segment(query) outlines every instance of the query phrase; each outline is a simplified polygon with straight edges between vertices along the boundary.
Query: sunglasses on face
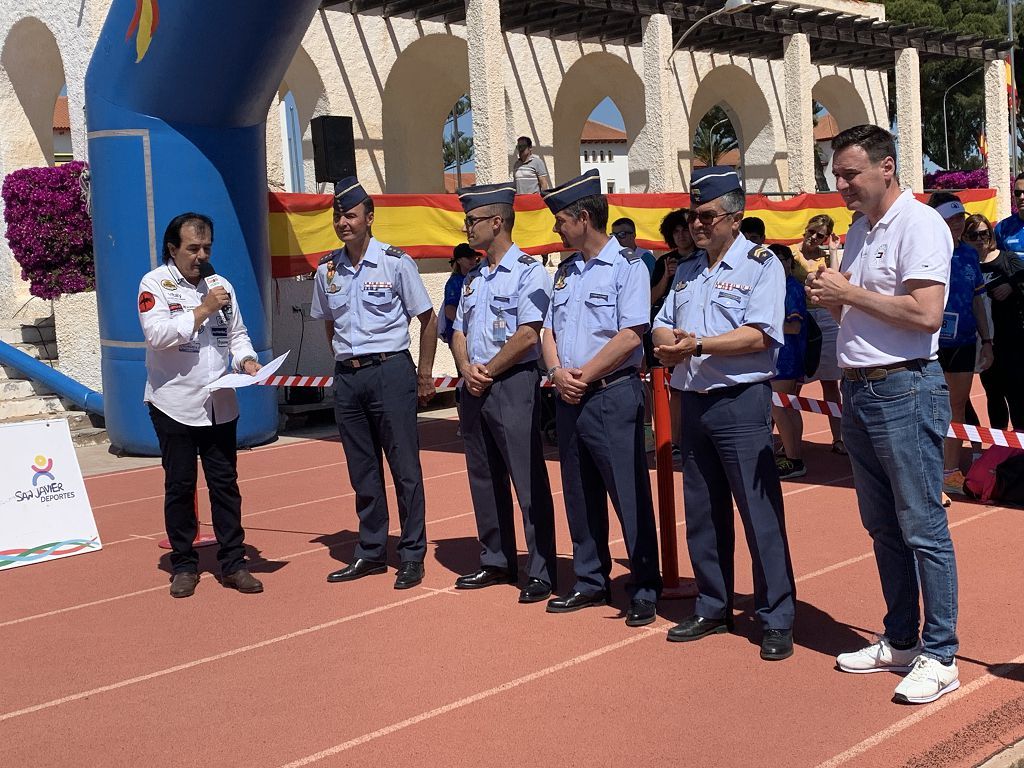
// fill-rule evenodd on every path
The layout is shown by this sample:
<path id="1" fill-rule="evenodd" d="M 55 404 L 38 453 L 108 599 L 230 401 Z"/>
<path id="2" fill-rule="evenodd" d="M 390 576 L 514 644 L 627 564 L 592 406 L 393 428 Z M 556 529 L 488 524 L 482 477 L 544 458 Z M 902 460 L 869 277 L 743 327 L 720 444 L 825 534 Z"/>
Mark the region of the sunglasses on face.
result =
<path id="1" fill-rule="evenodd" d="M 982 230 L 976 230 L 967 232 L 964 236 L 965 239 L 970 240 L 986 240 L 990 238 L 991 234 L 989 230 L 986 229 Z"/>
<path id="2" fill-rule="evenodd" d="M 477 223 L 493 218 L 498 218 L 494 216 L 482 216 L 478 217 L 470 216 L 466 216 L 464 220 L 465 227 L 467 231 L 473 228 Z"/>
<path id="3" fill-rule="evenodd" d="M 1024 195 L 1024 189 L 1014 189 L 1013 191 L 1013 195 L 1016 196 Z"/>
<path id="4" fill-rule="evenodd" d="M 617 238 L 627 237 L 635 235 L 635 232 L 630 230 L 622 230 L 618 231 L 613 231 L 612 234 Z"/>
<path id="5" fill-rule="evenodd" d="M 807 230 L 804 234 L 806 240 L 812 240 L 818 242 L 823 241 L 829 236 L 824 233 L 816 231 L 811 230 Z"/>
<path id="6" fill-rule="evenodd" d="M 720 213 L 716 213 L 713 211 L 703 211 L 699 212 L 690 210 L 686 214 L 686 220 L 690 225 L 698 220 L 702 226 L 712 226 L 717 220 L 734 212 L 728 211 Z"/>

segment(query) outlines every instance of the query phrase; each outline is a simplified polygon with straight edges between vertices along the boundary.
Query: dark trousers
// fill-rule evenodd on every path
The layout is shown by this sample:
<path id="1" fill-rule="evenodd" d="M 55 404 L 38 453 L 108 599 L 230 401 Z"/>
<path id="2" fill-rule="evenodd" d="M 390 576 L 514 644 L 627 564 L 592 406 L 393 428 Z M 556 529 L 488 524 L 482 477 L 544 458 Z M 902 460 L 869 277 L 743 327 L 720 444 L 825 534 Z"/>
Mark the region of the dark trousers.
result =
<path id="1" fill-rule="evenodd" d="M 735 532 L 733 502 L 735 498 L 752 558 L 755 610 L 765 628 L 791 629 L 795 611 L 795 586 L 786 533 L 782 495 L 772 447 L 770 411 L 772 393 L 768 382 L 730 387 L 706 394 L 682 392 L 682 419 L 683 485 L 688 549 L 699 593 L 694 613 L 710 620 L 730 616 L 733 601 Z"/>
<path id="2" fill-rule="evenodd" d="M 553 502 L 544 458 L 540 426 L 539 372 L 535 363 L 516 366 L 496 381 L 479 397 L 466 392 L 461 396 L 460 414 L 470 486 L 481 547 L 481 565 L 517 571 L 517 550 L 515 538 L 514 509 L 511 490 L 513 486 L 521 509 L 528 555 L 527 566 L 528 576 L 556 586 L 556 557 Z"/>
<path id="3" fill-rule="evenodd" d="M 630 597 L 657 601 L 662 585 L 658 561 L 658 543 L 643 434 L 644 395 L 642 382 L 636 376 L 618 380 L 605 388 L 586 394 L 579 405 L 571 405 L 558 398 L 556 409 L 556 420 L 564 498 L 573 548 L 574 568 L 577 580 L 574 590 L 591 595 L 609 588 L 611 564 L 607 500 L 609 495 L 624 533 L 632 579 L 629 588 Z"/>
<path id="4" fill-rule="evenodd" d="M 237 482 L 236 459 L 236 436 L 237 418 L 229 422 L 207 426 L 189 426 L 176 421 L 150 404 L 149 411 L 158 438 L 165 475 L 165 493 L 164 508 L 165 526 L 172 549 L 170 557 L 173 573 L 197 572 L 199 558 L 193 544 L 198 528 L 195 505 L 197 478 L 196 456 L 200 458 L 209 490 L 213 527 L 219 546 L 217 555 L 222 574 L 229 575 L 244 567 L 244 531 L 241 521 L 241 498 Z"/>
<path id="5" fill-rule="evenodd" d="M 350 481 L 356 495 L 356 509 L 359 520 L 359 543 L 355 551 L 356 558 L 385 562 L 389 515 L 384 485 L 383 456 L 387 458 L 396 492 L 401 530 L 398 551 L 402 562 L 423 562 L 426 550 L 424 489 L 420 462 L 417 422 L 417 390 L 416 373 L 410 355 L 406 353 L 393 356 L 376 365 L 355 369 L 338 364 L 335 369 L 334 410 L 341 440 L 347 461 Z"/>
<path id="6" fill-rule="evenodd" d="M 1007 429 L 1011 422 L 1015 430 L 1024 429 L 1024 359 L 1018 346 L 1014 346 L 1002 336 L 996 336 L 993 365 L 979 375 L 986 394 L 987 410 L 991 427 L 998 429 Z M 1024 341 L 1019 335 L 1009 335 L 1009 340 Z"/>

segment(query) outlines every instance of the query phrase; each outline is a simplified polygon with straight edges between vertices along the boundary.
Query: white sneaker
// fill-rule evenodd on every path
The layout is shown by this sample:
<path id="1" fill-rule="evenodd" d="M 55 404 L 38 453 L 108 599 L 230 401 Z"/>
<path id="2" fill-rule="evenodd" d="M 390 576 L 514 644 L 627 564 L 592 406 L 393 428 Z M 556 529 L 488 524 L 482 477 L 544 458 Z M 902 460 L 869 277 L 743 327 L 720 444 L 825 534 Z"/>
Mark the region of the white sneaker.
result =
<path id="1" fill-rule="evenodd" d="M 873 644 L 854 652 L 845 653 L 837 656 L 837 664 L 842 671 L 859 674 L 886 671 L 906 672 L 910 670 L 921 651 L 920 641 L 912 649 L 902 650 L 893 648 L 886 637 L 882 635 L 876 635 L 877 641 Z"/>
<path id="2" fill-rule="evenodd" d="M 906 703 L 919 704 L 932 702 L 943 695 L 959 688 L 958 669 L 954 660 L 948 667 L 931 657 L 921 655 L 915 660 L 912 670 L 895 689 L 895 700 Z"/>

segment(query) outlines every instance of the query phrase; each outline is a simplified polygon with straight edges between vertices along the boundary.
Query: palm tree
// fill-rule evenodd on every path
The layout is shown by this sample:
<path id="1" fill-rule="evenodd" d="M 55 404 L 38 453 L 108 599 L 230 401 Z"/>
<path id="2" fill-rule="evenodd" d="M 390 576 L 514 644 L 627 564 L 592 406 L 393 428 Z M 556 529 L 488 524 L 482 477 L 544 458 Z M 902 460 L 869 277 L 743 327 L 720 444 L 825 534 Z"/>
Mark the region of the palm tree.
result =
<path id="1" fill-rule="evenodd" d="M 704 162 L 706 166 L 717 165 L 723 155 L 739 146 L 735 131 L 728 116 L 720 106 L 715 106 L 705 114 L 698 125 L 694 135 L 693 148 L 694 157 Z"/>

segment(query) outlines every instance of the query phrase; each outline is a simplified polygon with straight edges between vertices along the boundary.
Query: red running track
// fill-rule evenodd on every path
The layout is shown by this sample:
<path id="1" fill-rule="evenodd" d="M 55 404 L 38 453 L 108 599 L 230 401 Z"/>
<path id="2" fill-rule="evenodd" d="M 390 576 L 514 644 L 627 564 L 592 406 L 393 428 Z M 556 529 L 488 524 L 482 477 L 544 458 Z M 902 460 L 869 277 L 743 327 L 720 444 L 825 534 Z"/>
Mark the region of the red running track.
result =
<path id="1" fill-rule="evenodd" d="M 1019 511 L 955 501 L 950 513 L 960 568 L 961 690 L 931 705 L 908 707 L 891 702 L 895 675 L 844 675 L 833 668 L 833 654 L 856 647 L 880 625 L 882 606 L 869 540 L 859 524 L 846 459 L 831 454 L 824 417 L 806 418 L 809 475 L 783 485 L 799 600 L 794 658 L 777 664 L 758 659 L 759 630 L 752 615 L 750 565 L 741 536 L 737 556 L 737 633 L 680 645 L 665 642 L 665 630 L 691 610 L 692 601 L 663 602 L 658 623 L 640 630 L 624 627 L 624 545 L 617 539 L 613 606 L 565 615 L 546 615 L 543 604 L 520 606 L 513 586 L 464 593 L 451 590 L 455 574 L 473 569 L 478 555 L 464 463 L 453 421 L 422 422 L 421 431 L 430 541 L 425 583 L 405 593 L 392 590 L 394 572 L 348 584 L 327 584 L 323 578 L 352 555 L 356 517 L 338 441 L 310 441 L 243 452 L 239 461 L 249 545 L 266 593 L 249 597 L 224 588 L 206 571 L 193 599 L 171 600 L 161 549 L 161 470 L 153 468 L 90 478 L 87 484 L 105 546 L 102 552 L 0 573 L 0 735 L 6 764 L 31 766 L 297 766 L 301 765 L 530 766 L 971 766 L 1024 733 L 1024 641 L 1015 627 L 1021 589 Z M 560 580 L 571 586 L 570 550 L 554 456 L 549 463 L 559 520 Z M 678 525 L 681 573 L 690 576 L 682 524 Z M 202 567 L 216 571 L 214 551 L 205 549 Z"/>

